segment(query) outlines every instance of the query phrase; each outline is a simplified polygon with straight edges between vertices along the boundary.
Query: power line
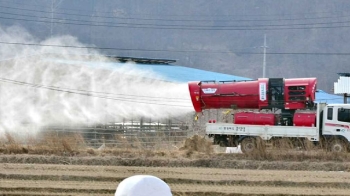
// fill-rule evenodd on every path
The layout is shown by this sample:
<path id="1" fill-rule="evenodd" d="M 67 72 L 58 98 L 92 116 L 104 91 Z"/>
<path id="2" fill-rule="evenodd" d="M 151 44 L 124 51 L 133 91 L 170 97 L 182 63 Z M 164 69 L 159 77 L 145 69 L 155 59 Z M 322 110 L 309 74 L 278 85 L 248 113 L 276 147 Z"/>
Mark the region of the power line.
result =
<path id="1" fill-rule="evenodd" d="M 44 86 L 46 85 L 28 83 L 20 81 L 7 79 L 5 78 L 0 78 L 0 81 L 17 85 L 30 86 L 28 87 L 38 88 L 55 91 L 61 92 L 86 96 L 98 98 L 105 99 L 120 101 L 136 103 L 149 104 L 156 105 L 160 105 L 178 107 L 191 107 L 189 106 L 168 104 L 165 104 L 159 103 L 159 100 L 148 100 L 138 101 L 134 99 L 123 98 L 113 97 L 90 93 L 94 91 L 90 91 L 76 90 L 52 86 Z M 163 100 L 167 102 L 172 102 L 168 100 L 167 100 Z M 150 102 L 144 102 L 146 101 L 152 101 Z M 103 94 L 107 94 L 109 93 L 105 93 Z"/>
<path id="2" fill-rule="evenodd" d="M 262 17 L 281 16 L 286 16 L 305 15 L 313 15 L 328 14 L 332 14 L 335 12 L 307 12 L 309 13 L 289 14 L 285 14 L 287 13 L 281 14 L 249 14 L 251 15 L 243 14 L 228 14 L 222 15 L 215 13 L 215 15 L 211 15 L 197 14 L 199 15 L 191 14 L 180 14 L 182 15 L 168 14 L 166 15 L 162 14 L 162 17 L 167 16 L 177 17 L 179 16 L 183 17 L 184 16 L 189 17 L 187 16 L 202 17 L 241 17 L 245 18 L 248 17 L 252 17 L 252 16 L 261 18 Z M 11 4 L 19 5 L 23 8 L 23 5 L 39 7 L 50 9 L 50 7 L 49 6 L 31 5 L 33 4 L 13 3 L 11 0 Z M 56 9 L 65 11 L 67 10 L 81 12 L 91 12 L 91 10 L 74 9 L 64 8 L 66 9 L 58 8 Z M 115 12 L 103 11 L 94 11 L 94 13 L 114 14 L 115 14 Z M 131 15 L 144 16 L 153 16 L 156 14 L 133 14 Z M 65 12 L 61 14 L 70 14 Z M 40 10 L 31 10 L 34 11 L 42 11 Z M 3 0 L 1 1 L 5 1 L 7 0 Z"/>
<path id="3" fill-rule="evenodd" d="M 176 29 L 197 30 L 275 30 L 277 29 L 272 27 L 291 27 L 289 28 L 277 28 L 280 29 L 289 29 L 294 28 L 290 26 L 327 25 L 340 24 L 345 24 L 350 23 L 350 20 L 345 21 L 329 22 L 300 23 L 288 24 L 271 24 L 265 25 L 267 24 L 245 25 L 217 25 L 213 26 L 203 25 L 186 25 L 182 24 L 180 25 L 174 24 L 168 25 L 170 24 L 152 24 L 136 23 L 120 22 L 116 23 L 110 22 L 103 22 L 82 20 L 70 19 L 61 18 L 45 17 L 39 17 L 31 15 L 19 14 L 10 13 L 6 12 L 0 12 L 4 14 L 17 16 L 28 17 L 32 17 L 42 19 L 47 19 L 52 21 L 46 21 L 35 20 L 16 18 L 12 18 L 0 17 L 1 18 L 6 19 L 21 20 L 28 21 L 49 23 L 78 25 L 91 26 L 119 27 L 132 28 L 143 28 L 166 29 Z M 325 28 L 327 27 L 303 27 L 307 29 L 320 28 Z M 68 21 L 79 22 L 84 22 L 82 23 L 71 23 Z M 91 24 L 92 22 L 96 22 L 98 24 Z M 265 29 L 262 29 L 262 27 L 269 27 Z M 327 28 L 331 28 L 336 26 L 331 26 Z M 231 28 L 239 28 L 237 29 L 229 29 Z M 52 19 L 57 20 L 53 22 Z M 337 26 L 340 27 L 346 27 L 344 26 Z M 134 26 L 128 26 L 132 24 Z M 295 27 L 296 30 L 299 27 Z M 241 29 L 243 28 L 249 28 L 247 29 Z"/>
<path id="4" fill-rule="evenodd" d="M 180 98 L 162 97 L 144 96 L 144 95 L 118 94 L 105 92 L 95 91 L 84 90 L 68 88 L 64 88 L 52 86 L 47 86 L 40 84 L 35 84 L 36 87 L 50 88 L 53 89 L 62 89 L 77 92 L 82 92 L 91 94 L 92 93 L 97 94 L 101 94 L 119 96 L 126 96 L 124 97 L 117 97 L 120 98 L 133 98 L 138 97 L 151 99 L 153 101 L 152 99 L 157 99 L 155 101 L 159 101 L 159 99 L 167 100 L 173 100 L 173 102 L 178 102 L 175 100 L 189 100 L 187 99 Z M 2 78 L 0 78 L 0 80 L 5 80 L 11 82 L 16 82 L 25 85 L 34 85 L 34 84 L 13 80 Z"/>
<path id="5" fill-rule="evenodd" d="M 0 81 L 3 82 L 12 84 L 19 85 L 27 86 L 35 88 L 41 88 L 43 89 L 57 91 L 72 94 L 74 94 L 86 96 L 98 98 L 112 100 L 128 102 L 145 104 L 158 105 L 168 106 L 175 107 L 181 107 L 192 108 L 192 106 L 178 105 L 167 104 L 163 104 L 158 102 L 150 102 L 136 101 L 133 99 L 123 99 L 112 97 L 105 96 L 99 95 L 95 95 L 88 92 L 90 91 L 82 92 L 78 92 L 81 90 L 74 91 L 63 88 L 51 86 L 44 86 L 44 85 L 28 83 L 20 81 L 7 79 L 5 78 L 0 78 Z M 333 100 L 342 99 L 342 97 L 340 97 L 339 98 L 323 99 L 320 100 Z M 244 101 L 243 99 L 242 102 Z"/>
<path id="6" fill-rule="evenodd" d="M 350 17 L 350 16 L 326 16 L 320 17 L 298 18 L 294 18 L 272 19 L 215 19 L 211 20 L 207 19 L 166 19 L 162 18 L 158 19 L 152 18 L 143 18 L 127 17 L 105 16 L 94 16 L 83 14 L 74 14 L 68 13 L 56 12 L 54 13 L 59 15 L 76 16 L 80 16 L 92 18 L 96 18 L 115 19 L 131 20 L 158 21 L 164 21 L 171 22 L 169 21 L 175 22 L 173 21 L 192 22 L 209 22 L 213 21 L 218 22 L 258 22 L 279 21 L 288 21 L 307 20 L 328 19 L 334 19 L 341 18 Z M 39 10 L 26 9 L 22 8 L 17 8 L 5 6 L 0 6 L 2 8 L 17 10 L 34 12 L 39 13 L 43 13 L 52 14 L 52 12 L 45 11 Z M 26 16 L 30 16 L 32 15 L 24 15 Z M 38 16 L 31 16 L 33 17 L 37 17 Z M 10 13 L 14 15 L 16 14 Z"/>
<path id="7" fill-rule="evenodd" d="M 316 26 L 306 27 L 288 27 L 282 28 L 278 27 L 270 28 L 253 28 L 254 26 L 250 28 L 241 28 L 243 27 L 235 28 L 226 28 L 222 27 L 218 28 L 208 28 L 191 26 L 187 27 L 163 27 L 161 25 L 139 24 L 140 25 L 150 25 L 148 26 L 134 26 L 120 25 L 122 26 L 114 25 L 109 25 L 89 24 L 75 23 L 56 21 L 52 23 L 61 24 L 65 24 L 81 26 L 89 26 L 104 27 L 123 28 L 144 29 L 157 29 L 178 30 L 192 30 L 199 31 L 197 30 L 226 31 L 240 31 L 257 30 L 261 31 L 268 30 L 297 30 L 318 29 L 327 29 L 342 28 L 346 28 L 350 27 L 350 25 L 334 26 L 322 26 L 314 27 Z M 50 23 L 50 21 L 44 21 L 25 19 L 12 18 L 4 17 L 0 17 L 2 19 L 11 20 L 24 21 L 31 22 Z M 286 25 L 267 25 L 264 27 L 275 26 L 288 26 Z M 334 22 L 337 23 L 346 23 L 350 22 L 350 21 L 347 21 L 343 22 Z M 292 24 L 291 24 L 291 26 L 296 26 Z M 309 24 L 304 24 L 305 25 L 311 25 Z M 303 24 L 299 24 L 299 25 L 303 25 Z M 167 25 L 165 26 L 169 26 L 171 25 Z"/>
<path id="8" fill-rule="evenodd" d="M 89 49 L 106 50 L 110 50 L 129 51 L 133 51 L 154 52 L 189 52 L 210 53 L 224 53 L 246 55 L 263 55 L 263 53 L 259 52 L 251 52 L 229 51 L 216 51 L 194 50 L 178 50 L 156 49 L 141 49 L 123 48 L 101 47 L 89 46 L 85 46 L 63 45 L 58 45 L 44 44 L 30 43 L 26 43 L 6 42 L 0 41 L 0 44 L 17 45 L 29 46 L 50 47 L 70 48 L 83 49 Z M 271 55 L 310 55 L 331 56 L 349 56 L 350 52 L 346 53 L 338 53 L 340 52 L 333 53 L 329 52 L 325 53 L 315 52 L 266 52 L 266 54 Z"/>
<path id="9" fill-rule="evenodd" d="M 146 104 L 161 105 L 179 107 L 189 107 L 191 106 L 178 105 L 166 104 L 162 104 L 158 102 L 160 101 L 173 102 L 177 102 L 170 99 L 187 100 L 187 99 L 176 98 L 160 97 L 156 97 L 137 95 L 117 94 L 105 92 L 93 91 L 84 90 L 68 88 L 57 87 L 55 86 L 50 86 L 39 84 L 28 83 L 26 82 L 4 78 L 0 78 L 0 81 L 7 83 L 19 85 L 32 87 L 35 88 L 39 88 L 67 93 L 93 97 L 98 98 L 113 100 L 129 102 Z M 151 98 L 151 100 L 145 100 L 139 101 L 135 100 L 135 97 Z M 108 95 L 127 96 L 125 97 L 117 97 L 105 96 Z M 332 99 L 321 99 L 324 100 L 334 100 L 339 98 L 334 98 Z M 159 98 L 163 99 L 165 100 L 159 100 Z M 152 101 L 150 102 L 143 102 L 145 101 Z M 152 100 L 152 99 L 156 99 L 157 100 Z"/>
<path id="10" fill-rule="evenodd" d="M 249 54 L 262 54 L 260 53 L 235 52 L 231 51 L 216 51 L 192 50 L 178 50 L 158 49 L 143 49 L 123 48 L 119 48 L 105 47 L 85 46 L 62 45 L 43 44 L 33 43 L 22 43 L 10 42 L 6 42 L 0 41 L 0 44 L 17 45 L 30 46 L 49 47 L 71 48 L 82 49 L 88 49 L 107 50 L 127 51 L 135 51 L 154 52 L 181 52 L 179 53 L 187 52 L 191 52 L 210 53 L 230 53 Z"/>

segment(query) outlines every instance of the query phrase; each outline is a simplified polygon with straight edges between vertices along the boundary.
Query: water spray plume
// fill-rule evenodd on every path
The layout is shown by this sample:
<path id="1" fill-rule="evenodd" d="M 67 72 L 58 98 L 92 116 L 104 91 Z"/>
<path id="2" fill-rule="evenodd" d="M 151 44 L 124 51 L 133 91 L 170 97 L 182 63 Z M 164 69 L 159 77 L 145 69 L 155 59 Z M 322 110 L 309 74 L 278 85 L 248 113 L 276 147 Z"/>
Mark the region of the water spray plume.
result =
<path id="1" fill-rule="evenodd" d="M 108 59 L 94 50 L 85 48 L 80 49 L 72 48 L 13 45 L 0 44 L 0 104 L 0 134 L 7 132 L 12 132 L 20 135 L 35 131 L 39 127 L 48 125 L 71 124 L 78 124 L 116 122 L 123 119 L 145 117 L 153 120 L 183 115 L 193 111 L 189 96 L 187 84 L 165 82 L 163 77 L 149 71 L 137 70 L 134 65 L 130 63 L 117 66 Z M 26 30 L 19 27 L 14 26 L 6 28 L 0 28 L 0 41 L 24 43 L 35 43 L 55 45 L 65 45 L 84 46 L 75 37 L 69 36 L 56 37 L 41 41 L 29 34 Z"/>

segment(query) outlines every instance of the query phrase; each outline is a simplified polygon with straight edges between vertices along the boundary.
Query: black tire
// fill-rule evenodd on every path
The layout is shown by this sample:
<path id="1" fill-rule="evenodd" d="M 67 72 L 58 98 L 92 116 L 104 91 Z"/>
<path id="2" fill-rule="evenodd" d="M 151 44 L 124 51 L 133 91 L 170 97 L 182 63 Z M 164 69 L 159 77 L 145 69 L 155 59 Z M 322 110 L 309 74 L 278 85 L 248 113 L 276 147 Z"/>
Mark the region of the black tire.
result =
<path id="1" fill-rule="evenodd" d="M 339 153 L 347 152 L 348 150 L 347 145 L 343 140 L 339 139 L 334 139 L 332 140 L 331 140 L 328 146 L 328 151 L 332 152 Z"/>
<path id="2" fill-rule="evenodd" d="M 265 152 L 265 147 L 264 143 L 260 138 L 246 137 L 241 142 L 241 151 L 245 154 L 255 154 Z"/>

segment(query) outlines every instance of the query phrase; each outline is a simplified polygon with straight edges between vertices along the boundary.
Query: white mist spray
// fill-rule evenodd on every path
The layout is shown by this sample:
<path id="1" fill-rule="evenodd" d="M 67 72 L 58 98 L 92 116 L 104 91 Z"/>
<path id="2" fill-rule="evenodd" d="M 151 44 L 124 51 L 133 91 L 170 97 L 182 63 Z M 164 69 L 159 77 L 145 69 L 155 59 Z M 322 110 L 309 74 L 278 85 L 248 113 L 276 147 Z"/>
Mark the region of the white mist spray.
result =
<path id="1" fill-rule="evenodd" d="M 34 127 L 56 124 L 104 123 L 108 121 L 119 121 L 123 119 L 143 117 L 155 119 L 172 117 L 186 114 L 193 111 L 188 91 L 187 84 L 180 84 L 164 82 L 161 77 L 151 72 L 138 70 L 131 64 L 126 64 L 122 66 L 115 66 L 96 51 L 89 49 L 85 49 L 54 47 L 46 47 L 31 45 L 0 44 L 0 132 L 1 136 L 6 131 L 19 134 L 25 134 L 36 130 L 24 128 L 24 124 L 29 124 Z M 42 41 L 38 41 L 26 31 L 19 27 L 10 27 L 5 29 L 0 29 L 0 41 L 12 43 L 35 43 L 43 45 L 71 45 L 85 47 L 76 38 L 69 36 L 57 37 Z M 89 65 L 92 59 L 93 54 L 94 66 Z M 80 54 L 90 54 L 85 56 Z"/>

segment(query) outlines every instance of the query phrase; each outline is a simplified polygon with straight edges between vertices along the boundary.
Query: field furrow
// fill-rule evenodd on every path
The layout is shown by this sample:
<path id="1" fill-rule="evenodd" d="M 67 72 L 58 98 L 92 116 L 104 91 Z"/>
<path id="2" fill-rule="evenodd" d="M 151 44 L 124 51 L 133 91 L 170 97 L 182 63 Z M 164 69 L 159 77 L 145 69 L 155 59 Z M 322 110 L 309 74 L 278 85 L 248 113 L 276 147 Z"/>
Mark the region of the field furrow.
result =
<path id="1" fill-rule="evenodd" d="M 104 166 L 37 164 L 20 164 L 6 163 L 0 165 L 0 193 L 3 195 L 22 195 L 26 196 L 33 195 L 45 195 L 49 196 L 58 195 L 76 195 L 80 196 L 87 195 L 113 195 L 118 184 L 123 179 L 132 175 L 141 174 L 148 174 L 158 176 L 168 183 L 172 190 L 174 196 L 193 196 L 197 195 L 216 196 L 229 196 L 266 195 L 270 196 L 307 195 L 350 195 L 350 172 L 328 171 L 301 171 L 279 170 L 256 170 L 205 168 L 189 167 L 147 167 L 125 166 Z"/>
<path id="2" fill-rule="evenodd" d="M 328 171 L 301 171 L 279 170 L 254 170 L 232 169 L 203 168 L 185 167 L 144 167 L 122 166 L 87 166 L 65 165 L 26 164 L 25 165 L 17 164 L 2 164 L 0 167 L 0 175 L 4 176 L 9 175 L 17 175 L 15 174 L 29 175 L 33 177 L 46 175 L 55 176 L 59 175 L 63 177 L 68 176 L 79 178 L 88 177 L 96 177 L 95 180 L 99 177 L 114 179 L 118 179 L 137 174 L 143 174 L 156 175 L 162 178 L 173 178 L 197 180 L 201 180 L 206 179 L 212 181 L 237 181 L 241 180 L 252 181 L 282 181 L 305 182 L 337 182 L 339 183 L 350 182 L 350 172 Z"/>
<path id="3" fill-rule="evenodd" d="M 231 185 L 229 186 L 193 184 L 189 183 L 177 184 L 168 183 L 174 193 L 183 193 L 189 195 L 208 192 L 217 193 L 233 194 L 260 195 L 345 195 L 349 193 L 348 190 L 325 187 L 276 187 L 266 186 L 244 185 Z M 20 191 L 27 192 L 35 192 L 40 193 L 44 192 L 51 193 L 68 193 L 72 194 L 79 193 L 87 193 L 95 195 L 104 194 L 113 194 L 118 183 L 108 182 L 101 183 L 91 182 L 63 182 L 53 183 L 49 181 L 34 181 L 12 180 L 5 181 L 1 180 L 0 190 L 8 192 L 16 192 Z"/>

